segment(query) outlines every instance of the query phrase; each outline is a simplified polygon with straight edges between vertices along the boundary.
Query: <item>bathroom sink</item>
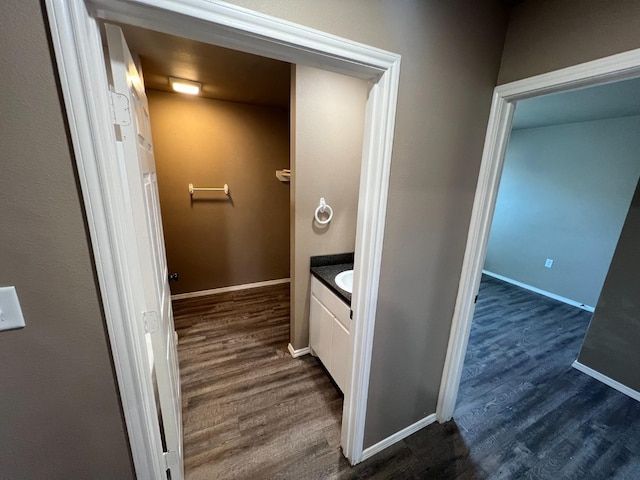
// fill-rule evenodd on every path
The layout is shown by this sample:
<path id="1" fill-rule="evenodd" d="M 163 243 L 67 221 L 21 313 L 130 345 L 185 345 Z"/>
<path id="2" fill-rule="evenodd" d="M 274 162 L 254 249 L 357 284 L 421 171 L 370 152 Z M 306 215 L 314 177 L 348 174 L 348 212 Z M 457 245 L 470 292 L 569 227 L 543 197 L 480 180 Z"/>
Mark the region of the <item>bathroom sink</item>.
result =
<path id="1" fill-rule="evenodd" d="M 340 273 L 335 277 L 335 281 L 338 287 L 352 294 L 353 284 L 353 270 L 347 270 Z"/>

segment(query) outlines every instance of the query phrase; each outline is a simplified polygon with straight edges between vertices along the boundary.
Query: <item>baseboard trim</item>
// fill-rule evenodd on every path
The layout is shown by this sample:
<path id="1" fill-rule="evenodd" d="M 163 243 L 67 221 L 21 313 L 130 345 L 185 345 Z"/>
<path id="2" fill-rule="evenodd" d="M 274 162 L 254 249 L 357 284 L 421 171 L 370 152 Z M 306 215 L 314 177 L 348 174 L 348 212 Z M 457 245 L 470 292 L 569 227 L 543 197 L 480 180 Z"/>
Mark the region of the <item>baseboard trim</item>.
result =
<path id="1" fill-rule="evenodd" d="M 570 305 L 593 313 L 595 309 L 593 306 L 586 305 L 581 303 L 532 286 L 487 270 L 482 269 L 482 273 L 497 279 L 539 294 Z"/>
<path id="2" fill-rule="evenodd" d="M 435 422 L 436 420 L 436 412 L 426 417 L 396 433 L 369 447 L 363 450 L 362 457 L 363 461 L 369 458 L 396 443 L 400 441 L 421 429 Z"/>
<path id="3" fill-rule="evenodd" d="M 288 344 L 288 349 L 290 353 L 293 358 L 297 358 L 299 357 L 310 353 L 310 347 L 305 347 L 297 350 L 293 347 L 291 343 Z"/>
<path id="4" fill-rule="evenodd" d="M 271 286 L 287 283 L 290 283 L 290 278 L 282 278 L 284 279 L 279 279 L 260 282 L 224 287 L 213 289 L 177 294 L 171 296 L 171 300 L 177 300 L 200 297 L 217 294 L 262 287 Z"/>
<path id="5" fill-rule="evenodd" d="M 630 388 L 619 382 L 593 369 L 582 364 L 576 360 L 572 363 L 572 367 L 591 377 L 607 385 L 637 401 L 640 401 L 640 392 Z"/>

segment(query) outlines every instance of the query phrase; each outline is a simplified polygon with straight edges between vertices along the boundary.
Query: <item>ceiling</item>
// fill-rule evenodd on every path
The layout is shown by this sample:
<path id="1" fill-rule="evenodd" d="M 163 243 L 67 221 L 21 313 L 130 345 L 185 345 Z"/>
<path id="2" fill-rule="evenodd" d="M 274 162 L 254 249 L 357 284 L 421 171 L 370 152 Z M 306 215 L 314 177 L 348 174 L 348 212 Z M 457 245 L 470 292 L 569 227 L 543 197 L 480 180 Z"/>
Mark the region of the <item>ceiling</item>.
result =
<path id="1" fill-rule="evenodd" d="M 614 83 L 563 92 L 517 101 L 513 124 L 513 129 L 534 128 L 544 126 L 587 121 L 636 115 L 640 115 L 640 77 Z"/>
<path id="2" fill-rule="evenodd" d="M 165 91 L 171 91 L 168 78 L 171 76 L 203 83 L 201 96 L 222 100 L 255 104 L 288 109 L 290 100 L 290 64 L 288 63 L 174 36 L 127 25 L 120 25 L 130 50 L 140 56 L 145 86 L 150 89 Z"/>

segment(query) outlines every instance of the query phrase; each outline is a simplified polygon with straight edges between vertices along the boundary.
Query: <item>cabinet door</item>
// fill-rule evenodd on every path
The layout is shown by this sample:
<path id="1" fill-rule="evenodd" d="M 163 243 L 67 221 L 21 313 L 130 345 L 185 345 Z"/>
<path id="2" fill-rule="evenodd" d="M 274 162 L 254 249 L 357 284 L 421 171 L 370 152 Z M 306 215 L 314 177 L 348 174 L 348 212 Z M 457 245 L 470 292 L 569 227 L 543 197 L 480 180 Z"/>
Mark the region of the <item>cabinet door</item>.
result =
<path id="1" fill-rule="evenodd" d="M 317 278 L 312 277 L 311 284 L 311 292 L 322 305 L 335 317 L 339 320 L 348 331 L 350 326 L 350 307 L 326 286 L 320 282 Z"/>
<path id="2" fill-rule="evenodd" d="M 348 385 L 349 375 L 351 367 L 349 352 L 349 333 L 341 323 L 341 322 L 334 318 L 333 321 L 332 335 L 331 374 L 334 380 L 344 394 Z"/>
<path id="3" fill-rule="evenodd" d="M 310 347 L 319 358 L 328 370 L 331 371 L 331 355 L 332 331 L 334 318 L 324 306 L 323 306 L 312 293 L 311 297 L 310 316 Z"/>

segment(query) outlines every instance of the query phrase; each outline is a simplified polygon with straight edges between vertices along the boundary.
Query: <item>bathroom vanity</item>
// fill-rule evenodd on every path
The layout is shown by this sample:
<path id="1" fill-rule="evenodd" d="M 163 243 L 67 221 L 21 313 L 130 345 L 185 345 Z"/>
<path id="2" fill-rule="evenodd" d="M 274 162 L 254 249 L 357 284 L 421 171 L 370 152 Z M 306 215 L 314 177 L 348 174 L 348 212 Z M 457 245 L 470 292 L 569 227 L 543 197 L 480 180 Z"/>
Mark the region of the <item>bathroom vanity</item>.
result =
<path id="1" fill-rule="evenodd" d="M 336 281 L 336 277 L 346 272 L 353 270 L 353 254 L 343 254 L 316 257 L 312 257 L 311 264 L 310 328 L 309 332 L 311 353 L 320 360 L 343 393 L 348 385 L 351 366 L 349 339 L 351 324 L 351 312 L 350 308 L 351 296 L 350 292 L 339 287 Z M 342 287 L 346 285 L 341 281 Z"/>

